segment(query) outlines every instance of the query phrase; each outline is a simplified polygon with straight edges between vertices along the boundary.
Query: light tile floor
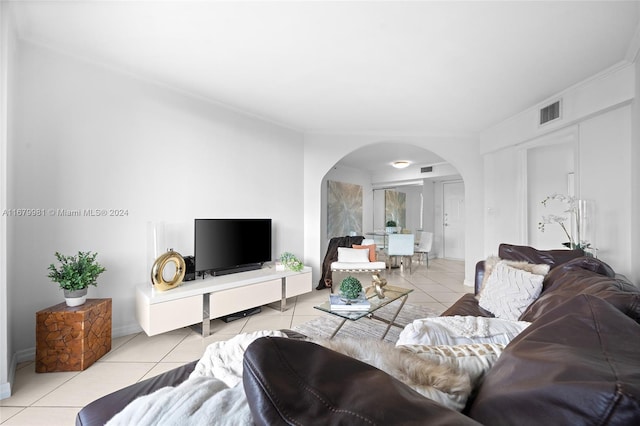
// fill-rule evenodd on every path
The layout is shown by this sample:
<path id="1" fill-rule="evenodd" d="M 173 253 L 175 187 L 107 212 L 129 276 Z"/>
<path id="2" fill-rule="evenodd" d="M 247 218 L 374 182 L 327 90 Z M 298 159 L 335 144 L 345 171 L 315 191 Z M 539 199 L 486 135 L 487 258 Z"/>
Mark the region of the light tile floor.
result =
<path id="1" fill-rule="evenodd" d="M 312 307 L 327 298 L 329 290 L 314 291 L 288 300 L 288 309 L 281 313 L 278 304 L 265 306 L 259 314 L 228 323 L 217 320 L 212 322 L 212 335 L 204 339 L 189 327 L 149 338 L 145 332 L 114 338 L 111 351 L 89 368 L 83 372 L 35 373 L 34 362 L 21 363 L 16 373 L 13 396 L 0 401 L 0 425 L 57 426 L 74 426 L 77 412 L 85 405 L 102 396 L 139 381 L 159 374 L 201 357 L 207 345 L 215 341 L 226 340 L 240 333 L 269 329 L 286 329 L 311 320 L 324 314 Z M 424 264 L 414 263 L 412 273 L 397 268 L 386 274 L 389 284 L 414 289 L 407 303 L 426 306 L 441 312 L 459 298 L 463 293 L 472 292 L 471 288 L 463 285 L 464 277 L 464 262 L 435 259 L 430 261 L 428 270 Z M 336 274 L 335 282 L 342 278 Z"/>

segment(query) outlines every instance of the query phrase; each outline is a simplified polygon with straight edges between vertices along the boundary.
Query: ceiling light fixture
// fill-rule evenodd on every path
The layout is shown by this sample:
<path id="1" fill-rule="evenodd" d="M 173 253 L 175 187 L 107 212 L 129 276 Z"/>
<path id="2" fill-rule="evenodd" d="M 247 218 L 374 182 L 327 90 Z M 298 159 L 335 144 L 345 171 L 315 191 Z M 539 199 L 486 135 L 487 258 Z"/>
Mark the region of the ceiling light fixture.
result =
<path id="1" fill-rule="evenodd" d="M 396 168 L 401 169 L 408 167 L 410 164 L 410 162 L 408 161 L 403 160 L 399 161 L 394 161 L 392 164 L 392 166 Z"/>

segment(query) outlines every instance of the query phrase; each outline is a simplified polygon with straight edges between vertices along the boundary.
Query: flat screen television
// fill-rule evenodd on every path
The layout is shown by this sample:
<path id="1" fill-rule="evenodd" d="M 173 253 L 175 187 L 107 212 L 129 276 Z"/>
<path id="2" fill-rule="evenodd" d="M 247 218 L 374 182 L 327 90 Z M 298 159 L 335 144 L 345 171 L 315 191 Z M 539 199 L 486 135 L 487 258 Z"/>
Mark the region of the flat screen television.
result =
<path id="1" fill-rule="evenodd" d="M 195 219 L 194 252 L 196 273 L 203 276 L 207 273 L 214 275 L 222 275 L 230 273 L 239 272 L 261 268 L 264 263 L 272 260 L 272 219 Z"/>

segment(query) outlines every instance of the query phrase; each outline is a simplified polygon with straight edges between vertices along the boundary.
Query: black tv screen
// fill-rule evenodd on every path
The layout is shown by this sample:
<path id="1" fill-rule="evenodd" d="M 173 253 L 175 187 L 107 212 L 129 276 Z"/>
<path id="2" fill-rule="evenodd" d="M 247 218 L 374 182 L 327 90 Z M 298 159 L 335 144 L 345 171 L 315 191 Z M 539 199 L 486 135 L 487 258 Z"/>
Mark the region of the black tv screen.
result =
<path id="1" fill-rule="evenodd" d="M 207 272 L 213 275 L 219 275 L 247 270 L 260 268 L 264 262 L 272 261 L 272 223 L 271 219 L 195 219 L 194 252 L 196 273 L 203 273 Z"/>

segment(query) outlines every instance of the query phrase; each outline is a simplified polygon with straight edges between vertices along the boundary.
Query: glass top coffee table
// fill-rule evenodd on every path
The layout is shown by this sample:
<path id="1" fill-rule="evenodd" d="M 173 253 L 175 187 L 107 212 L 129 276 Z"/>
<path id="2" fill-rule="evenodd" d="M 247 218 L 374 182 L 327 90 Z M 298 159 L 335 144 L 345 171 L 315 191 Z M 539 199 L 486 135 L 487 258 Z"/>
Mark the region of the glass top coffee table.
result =
<path id="1" fill-rule="evenodd" d="M 343 319 L 330 337 L 330 339 L 334 337 L 343 326 L 347 320 L 356 321 L 365 317 L 386 323 L 387 327 L 380 339 L 383 340 L 386 336 L 391 326 L 403 328 L 403 325 L 395 323 L 395 320 L 402 309 L 409 295 L 414 290 L 392 286 L 385 286 L 384 298 L 379 298 L 375 293 L 371 295 L 366 295 L 371 305 L 368 310 L 358 311 L 332 311 L 330 307 L 330 301 L 328 300 L 321 304 L 313 307 L 328 313 L 339 317 Z M 390 320 L 377 316 L 374 313 L 379 309 L 399 299 L 403 299 Z"/>

